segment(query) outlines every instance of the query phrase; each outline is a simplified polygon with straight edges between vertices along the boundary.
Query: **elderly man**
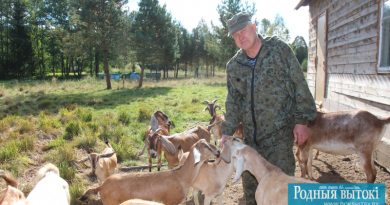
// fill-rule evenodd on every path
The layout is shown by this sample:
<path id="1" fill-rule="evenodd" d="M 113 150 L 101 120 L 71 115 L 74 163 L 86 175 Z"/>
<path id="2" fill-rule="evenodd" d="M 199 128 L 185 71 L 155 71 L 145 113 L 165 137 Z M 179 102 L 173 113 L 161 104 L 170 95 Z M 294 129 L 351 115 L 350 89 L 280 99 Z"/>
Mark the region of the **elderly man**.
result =
<path id="1" fill-rule="evenodd" d="M 316 116 L 316 109 L 314 100 L 310 92 L 302 70 L 293 52 L 287 44 L 277 37 L 264 37 L 257 33 L 256 24 L 252 23 L 248 13 L 240 12 L 227 21 L 229 31 L 228 35 L 232 36 L 236 44 L 241 49 L 229 61 L 226 66 L 228 95 L 225 102 L 226 110 L 225 120 L 222 124 L 222 135 L 233 135 L 235 127 L 242 121 L 246 143 L 255 149 L 266 159 L 283 170 L 286 174 L 294 176 L 295 168 L 295 161 L 292 148 L 295 141 L 299 146 L 307 140 L 308 130 L 307 125 L 309 120 L 313 120 Z M 244 172 L 242 177 L 244 190 L 247 204 L 256 204 L 254 195 L 257 187 L 257 180 L 248 172 Z"/>

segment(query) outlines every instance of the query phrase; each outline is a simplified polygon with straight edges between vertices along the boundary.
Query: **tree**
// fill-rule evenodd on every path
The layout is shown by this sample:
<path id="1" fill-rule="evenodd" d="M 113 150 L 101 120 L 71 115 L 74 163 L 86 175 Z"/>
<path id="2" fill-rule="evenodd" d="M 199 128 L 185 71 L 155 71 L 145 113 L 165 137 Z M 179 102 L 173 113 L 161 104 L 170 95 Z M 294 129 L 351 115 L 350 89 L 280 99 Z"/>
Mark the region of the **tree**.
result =
<path id="1" fill-rule="evenodd" d="M 220 56 L 220 61 L 223 65 L 236 53 L 238 49 L 234 41 L 234 39 L 229 36 L 227 36 L 228 32 L 227 21 L 232 18 L 234 14 L 244 11 L 249 13 L 251 17 L 257 12 L 254 2 L 250 7 L 246 1 L 244 6 L 240 0 L 222 0 L 222 4 L 217 6 L 217 11 L 219 15 L 219 20 L 223 26 L 221 27 L 216 26 L 212 25 L 213 29 L 216 34 L 218 39 L 220 39 L 220 45 L 223 47 L 219 50 L 222 52 Z M 257 24 L 256 20 L 251 19 Z"/>
<path id="2" fill-rule="evenodd" d="M 94 0 L 73 0 L 71 4 L 73 16 L 72 17 L 73 22 L 76 22 L 72 26 L 76 28 L 76 32 L 80 34 L 82 45 L 85 47 L 92 46 L 103 52 L 104 66 L 107 85 L 107 89 L 111 89 L 111 84 L 108 63 L 108 52 L 113 50 L 111 46 L 115 40 L 118 40 L 123 33 L 122 31 L 123 27 L 123 15 L 122 6 L 127 3 L 127 0 L 98 1 Z"/>
<path id="3" fill-rule="evenodd" d="M 289 31 L 285 25 L 285 23 L 283 17 L 278 14 L 277 13 L 274 21 L 269 28 L 268 33 L 269 37 L 270 36 L 274 35 L 277 36 L 286 42 L 288 42 L 290 39 Z"/>
<path id="4" fill-rule="evenodd" d="M 261 21 L 260 26 L 260 34 L 264 35 L 268 35 L 268 32 L 271 25 L 271 23 L 267 18 L 263 18 Z"/>
<path id="5" fill-rule="evenodd" d="M 17 0 L 19 1 L 15 1 L 13 8 L 14 10 L 13 15 L 13 19 L 11 28 L 10 33 L 10 46 L 12 59 L 11 64 L 13 68 L 9 73 L 9 77 L 14 77 L 19 78 L 24 76 L 29 73 L 29 69 L 31 69 L 31 64 L 33 53 L 31 39 L 28 33 L 28 29 L 26 25 L 26 5 L 24 1 Z"/>
<path id="6" fill-rule="evenodd" d="M 131 32 L 134 37 L 132 43 L 135 53 L 138 62 L 140 63 L 141 71 L 139 83 L 139 87 L 142 87 L 144 72 L 146 63 L 151 61 L 155 58 L 157 54 L 156 50 L 158 49 L 156 44 L 157 40 L 156 30 L 156 22 L 158 22 L 158 0 L 142 0 L 138 3 L 139 7 L 139 10 L 135 17 L 134 21 L 131 28 Z"/>
<path id="7" fill-rule="evenodd" d="M 293 48 L 293 50 L 300 64 L 302 65 L 302 63 L 308 56 L 308 48 L 306 43 L 303 37 L 301 36 L 297 36 L 294 40 L 292 44 Z"/>

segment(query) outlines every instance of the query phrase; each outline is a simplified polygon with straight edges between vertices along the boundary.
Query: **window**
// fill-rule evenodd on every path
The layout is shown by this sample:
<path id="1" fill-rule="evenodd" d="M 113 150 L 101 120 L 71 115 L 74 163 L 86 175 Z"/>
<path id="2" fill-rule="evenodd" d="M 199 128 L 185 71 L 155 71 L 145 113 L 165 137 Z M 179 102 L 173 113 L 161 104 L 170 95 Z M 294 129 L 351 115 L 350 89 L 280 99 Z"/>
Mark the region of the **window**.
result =
<path id="1" fill-rule="evenodd" d="M 380 33 L 380 37 L 379 52 L 378 69 L 378 73 L 390 73 L 390 1 L 388 0 L 383 0 L 381 1 L 381 6 Z"/>

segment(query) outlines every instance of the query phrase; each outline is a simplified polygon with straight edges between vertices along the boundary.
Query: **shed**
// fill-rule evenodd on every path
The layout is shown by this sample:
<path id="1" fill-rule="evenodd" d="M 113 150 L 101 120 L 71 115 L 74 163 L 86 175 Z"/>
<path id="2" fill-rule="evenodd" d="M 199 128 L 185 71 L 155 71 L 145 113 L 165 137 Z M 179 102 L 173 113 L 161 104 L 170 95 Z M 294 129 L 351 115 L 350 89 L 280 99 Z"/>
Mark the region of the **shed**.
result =
<path id="1" fill-rule="evenodd" d="M 308 69 L 307 78 L 310 89 L 316 101 L 322 103 L 324 110 L 335 111 L 351 109 L 363 109 L 381 117 L 390 117 L 390 1 L 386 0 L 300 0 L 295 8 L 297 10 L 303 6 L 309 6 L 309 16 Z M 387 130 L 374 156 L 378 163 L 390 170 L 390 129 Z"/>

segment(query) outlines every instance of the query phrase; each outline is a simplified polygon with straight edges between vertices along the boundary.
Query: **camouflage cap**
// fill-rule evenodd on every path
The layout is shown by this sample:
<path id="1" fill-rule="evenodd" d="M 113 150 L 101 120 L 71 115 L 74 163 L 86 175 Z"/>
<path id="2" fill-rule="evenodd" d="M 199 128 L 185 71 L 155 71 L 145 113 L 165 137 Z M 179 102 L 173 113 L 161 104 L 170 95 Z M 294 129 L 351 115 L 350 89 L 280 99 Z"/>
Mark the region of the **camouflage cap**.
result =
<path id="1" fill-rule="evenodd" d="M 229 30 L 228 36 L 232 35 L 234 33 L 239 30 L 243 28 L 247 25 L 248 21 L 251 21 L 248 13 L 246 12 L 240 12 L 236 14 L 233 17 L 227 21 L 227 25 Z"/>

